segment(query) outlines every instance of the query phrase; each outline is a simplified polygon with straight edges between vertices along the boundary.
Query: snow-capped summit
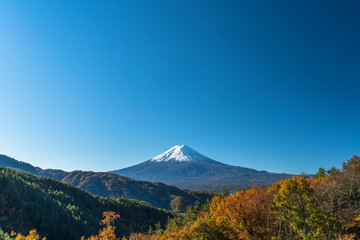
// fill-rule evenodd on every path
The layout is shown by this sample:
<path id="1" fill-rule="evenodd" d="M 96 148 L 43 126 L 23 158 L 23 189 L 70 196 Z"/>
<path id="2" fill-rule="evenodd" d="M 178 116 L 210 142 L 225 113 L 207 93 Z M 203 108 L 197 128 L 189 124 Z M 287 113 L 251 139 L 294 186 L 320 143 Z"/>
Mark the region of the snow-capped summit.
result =
<path id="1" fill-rule="evenodd" d="M 193 162 L 191 161 L 198 162 L 202 162 L 210 160 L 210 159 L 185 145 L 176 145 L 165 152 L 151 159 L 150 161 L 155 162 L 167 162 L 171 161 L 186 162 Z"/>

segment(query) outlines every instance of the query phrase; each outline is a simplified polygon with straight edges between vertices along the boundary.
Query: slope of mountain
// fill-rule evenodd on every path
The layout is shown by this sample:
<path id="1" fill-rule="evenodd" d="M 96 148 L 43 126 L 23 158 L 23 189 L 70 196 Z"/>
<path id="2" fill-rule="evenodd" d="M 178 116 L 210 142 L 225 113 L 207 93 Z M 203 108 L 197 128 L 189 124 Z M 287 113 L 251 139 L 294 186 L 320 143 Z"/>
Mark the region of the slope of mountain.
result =
<path id="1" fill-rule="evenodd" d="M 23 171 L 37 175 L 55 178 L 55 179 L 60 180 L 65 177 L 66 173 L 65 171 L 54 169 L 48 169 L 44 170 L 38 167 L 35 167 L 30 164 L 25 162 L 19 161 L 6 155 L 0 154 L 0 166 L 1 166 Z"/>
<path id="2" fill-rule="evenodd" d="M 46 169 L 44 170 L 26 163 L 18 161 L 5 155 L 0 155 L 0 166 L 8 167 L 38 175 L 54 178 L 60 181 L 77 186 L 95 195 L 106 197 L 123 197 L 129 199 L 133 199 L 145 202 L 155 207 L 163 208 L 168 210 L 183 211 L 185 210 L 187 206 L 193 204 L 196 200 L 202 203 L 213 196 L 210 192 L 202 192 L 186 190 L 182 190 L 176 187 L 167 185 L 160 183 L 156 183 L 134 180 L 130 178 L 111 173 L 78 171 L 68 172 L 60 170 Z"/>
<path id="3" fill-rule="evenodd" d="M 160 182 L 177 186 L 177 187 L 195 190 L 204 190 L 219 191 L 225 187 L 234 190 L 254 185 L 262 185 L 267 186 L 277 181 L 291 176 L 287 174 L 270 173 L 265 171 L 259 171 L 252 169 L 224 164 L 211 159 L 201 154 L 185 145 L 177 145 L 165 152 L 145 162 L 123 169 L 112 171 L 114 173 L 132 178 L 145 181 Z"/>
<path id="4" fill-rule="evenodd" d="M 212 193 L 203 191 L 203 192 L 198 191 L 182 190 L 176 187 L 167 185 L 162 183 L 154 183 L 136 180 L 111 173 L 97 172 L 93 172 L 73 171 L 66 175 L 66 177 L 62 179 L 62 181 L 79 187 L 93 194 L 106 197 L 125 197 L 129 199 L 136 199 L 154 206 L 170 210 L 179 211 L 181 212 L 185 210 L 187 206 L 192 204 L 197 201 L 203 203 L 208 199 L 212 197 Z"/>
<path id="5" fill-rule="evenodd" d="M 0 225 L 3 230 L 7 232 L 15 231 L 22 233 L 26 233 L 31 229 L 37 229 L 41 235 L 50 239 L 80 239 L 82 235 L 89 236 L 95 234 L 100 227 L 99 222 L 104 211 L 114 211 L 120 215 L 120 219 L 115 222 L 118 236 L 127 235 L 133 232 L 143 232 L 158 222 L 165 224 L 168 217 L 172 217 L 171 213 L 138 203 L 139 202 L 120 198 L 114 199 L 97 197 L 79 188 L 58 181 L 54 179 L 37 176 L 27 173 L 0 167 Z"/>

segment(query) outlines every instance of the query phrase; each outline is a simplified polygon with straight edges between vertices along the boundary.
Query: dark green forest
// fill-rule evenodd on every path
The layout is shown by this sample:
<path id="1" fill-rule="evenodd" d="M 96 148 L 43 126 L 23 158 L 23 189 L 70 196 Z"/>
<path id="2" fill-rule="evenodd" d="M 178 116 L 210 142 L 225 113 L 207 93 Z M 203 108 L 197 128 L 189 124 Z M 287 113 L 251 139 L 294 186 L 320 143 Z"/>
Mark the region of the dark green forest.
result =
<path id="1" fill-rule="evenodd" d="M 106 198 L 95 196 L 77 187 L 46 177 L 35 176 L 31 174 L 0 167 L 0 228 L 5 232 L 9 233 L 13 231 L 25 234 L 32 229 L 36 229 L 41 236 L 50 239 L 79 239 L 83 236 L 89 236 L 97 233 L 103 212 L 108 211 L 113 211 L 121 216 L 116 222 L 116 235 L 123 236 L 135 232 L 140 232 L 147 231 L 150 226 L 154 227 L 156 223 L 166 224 L 168 218 L 173 216 L 172 213 L 143 204 L 133 200 L 129 200 L 122 198 Z M 0 235 L 5 236 L 1 231 Z"/>
<path id="2" fill-rule="evenodd" d="M 62 182 L 71 184 L 79 187 L 95 195 L 114 198 L 123 197 L 129 199 L 139 200 L 152 206 L 169 210 L 180 212 L 185 211 L 186 207 L 198 201 L 202 203 L 211 198 L 214 194 L 206 191 L 195 191 L 179 189 L 179 188 L 161 183 L 154 183 L 145 181 L 141 181 L 118 175 L 113 173 L 101 172 L 79 171 L 66 172 L 61 170 L 47 169 L 42 169 L 27 163 L 19 161 L 5 155 L 0 154 L 0 166 L 2 166 L 30 173 L 41 176 L 53 178 Z"/>

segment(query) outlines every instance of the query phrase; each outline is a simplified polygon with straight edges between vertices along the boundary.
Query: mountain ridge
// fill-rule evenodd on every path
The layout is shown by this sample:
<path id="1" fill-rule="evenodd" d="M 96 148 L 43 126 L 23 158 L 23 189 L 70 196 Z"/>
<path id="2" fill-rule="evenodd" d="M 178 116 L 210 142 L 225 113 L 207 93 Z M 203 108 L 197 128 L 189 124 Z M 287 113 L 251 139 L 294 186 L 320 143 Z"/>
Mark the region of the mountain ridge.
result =
<path id="1" fill-rule="evenodd" d="M 109 171 L 117 174 L 139 180 L 154 182 L 163 182 L 167 184 L 173 185 L 183 189 L 216 191 L 220 191 L 225 187 L 233 191 L 253 185 L 262 186 L 268 186 L 277 181 L 291 176 L 290 174 L 280 173 L 273 173 L 265 171 L 259 171 L 254 169 L 237 166 L 228 165 L 209 158 L 185 145 L 175 145 L 175 146 L 151 159 L 136 165 L 117 170 Z"/>
<path id="2" fill-rule="evenodd" d="M 0 166 L 2 166 L 22 171 L 41 176 L 53 178 L 59 181 L 77 186 L 93 194 L 104 197 L 115 197 L 113 198 L 123 197 L 128 199 L 132 199 L 149 204 L 155 207 L 182 212 L 187 206 L 192 204 L 197 201 L 204 202 L 214 194 L 204 191 L 199 191 L 183 190 L 176 187 L 167 185 L 162 183 L 153 183 L 145 181 L 136 180 L 123 176 L 112 173 L 104 172 L 81 171 L 81 170 L 68 172 L 56 169 L 42 169 L 38 167 L 35 167 L 30 164 L 16 160 L 3 154 L 0 154 Z"/>

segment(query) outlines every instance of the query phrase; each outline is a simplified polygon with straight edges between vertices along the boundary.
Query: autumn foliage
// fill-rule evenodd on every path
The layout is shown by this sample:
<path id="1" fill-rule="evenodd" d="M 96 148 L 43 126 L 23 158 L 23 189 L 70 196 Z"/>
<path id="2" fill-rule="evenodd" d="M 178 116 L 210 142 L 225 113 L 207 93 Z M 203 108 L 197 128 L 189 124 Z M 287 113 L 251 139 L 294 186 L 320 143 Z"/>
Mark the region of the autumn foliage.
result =
<path id="1" fill-rule="evenodd" d="M 266 239 L 280 240 L 313 239 L 358 239 L 360 235 L 360 158 L 355 155 L 349 160 L 344 163 L 342 169 L 333 168 L 328 171 L 322 169 L 313 177 L 302 175 L 283 180 L 267 188 L 254 187 L 248 190 L 242 190 L 232 194 L 225 194 L 214 197 L 208 205 L 196 211 L 196 217 L 194 217 L 194 208 L 186 212 L 184 217 L 175 218 L 170 220 L 165 230 L 160 229 L 152 230 L 147 234 L 134 234 L 128 239 L 135 240 L 188 239 L 216 239 L 220 240 L 235 239 L 259 240 Z"/>

